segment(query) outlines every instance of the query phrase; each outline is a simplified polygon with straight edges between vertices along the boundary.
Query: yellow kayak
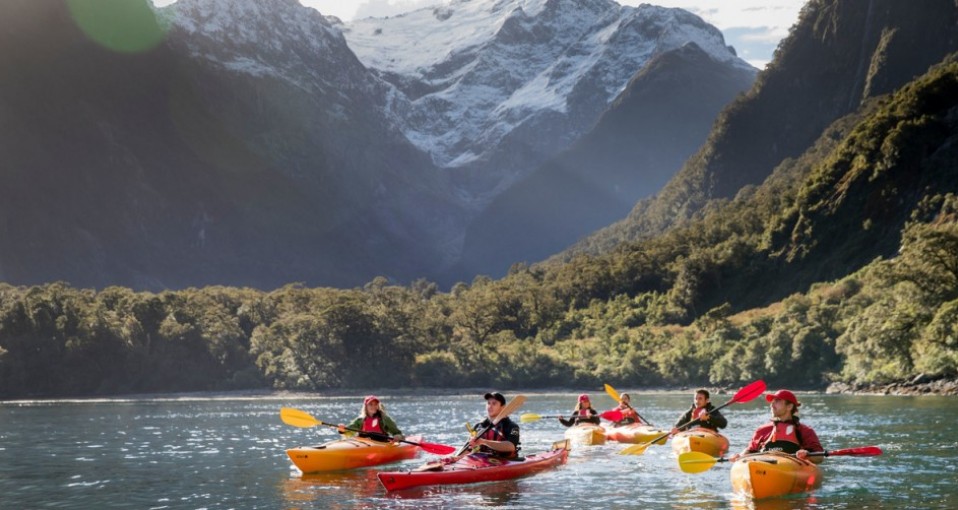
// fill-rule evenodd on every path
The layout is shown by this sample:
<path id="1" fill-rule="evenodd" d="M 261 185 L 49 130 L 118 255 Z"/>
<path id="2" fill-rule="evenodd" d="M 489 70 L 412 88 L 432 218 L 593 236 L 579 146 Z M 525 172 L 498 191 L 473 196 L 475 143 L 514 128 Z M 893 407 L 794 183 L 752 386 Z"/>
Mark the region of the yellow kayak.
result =
<path id="1" fill-rule="evenodd" d="M 773 452 L 766 452 L 743 456 L 734 462 L 731 471 L 731 481 L 733 489 L 736 493 L 756 499 L 768 498 L 810 491 L 821 486 L 821 472 L 817 465 L 807 460 L 801 460 L 791 455 Z"/>
<path id="2" fill-rule="evenodd" d="M 572 444 L 581 446 L 598 445 L 605 444 L 606 440 L 605 431 L 602 426 L 593 424 L 580 424 L 571 427 L 566 430 L 564 434 L 565 438 L 569 440 Z"/>
<path id="3" fill-rule="evenodd" d="M 655 428 L 655 427 L 635 423 L 618 427 L 614 427 L 607 430 L 606 435 L 608 439 L 622 443 L 629 443 L 634 444 L 647 443 L 657 438 L 661 438 L 654 444 L 665 445 L 668 438 L 668 431 Z"/>
<path id="4" fill-rule="evenodd" d="M 680 432 L 673 437 L 671 445 L 674 452 L 678 455 L 692 451 L 704 453 L 714 457 L 722 457 L 729 450 L 729 442 L 727 438 L 721 434 L 710 429 L 700 427 L 693 429 Z"/>
<path id="5" fill-rule="evenodd" d="M 391 463 L 412 458 L 416 456 L 419 447 L 403 443 L 386 443 L 364 438 L 346 438 L 314 446 L 291 448 L 286 451 L 289 457 L 299 470 L 305 474 L 329 471 L 345 470 Z M 421 442 L 421 437 L 406 438 L 413 442 Z"/>

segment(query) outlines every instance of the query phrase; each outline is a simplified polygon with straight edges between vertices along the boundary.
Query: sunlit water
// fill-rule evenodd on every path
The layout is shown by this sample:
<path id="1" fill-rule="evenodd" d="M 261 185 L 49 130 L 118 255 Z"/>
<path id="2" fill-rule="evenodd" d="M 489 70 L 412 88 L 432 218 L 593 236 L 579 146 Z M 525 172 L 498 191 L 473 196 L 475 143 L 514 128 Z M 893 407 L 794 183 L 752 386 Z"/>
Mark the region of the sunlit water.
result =
<path id="1" fill-rule="evenodd" d="M 285 456 L 286 447 L 321 443 L 336 436 L 331 428 L 299 429 L 281 423 L 278 411 L 283 405 L 300 408 L 327 422 L 344 422 L 358 414 L 361 396 L 337 397 L 143 399 L 66 402 L 0 402 L 0 509 L 336 509 L 359 508 L 638 508 L 697 509 L 756 508 L 772 510 L 821 509 L 899 509 L 958 508 L 958 437 L 954 431 L 958 416 L 955 397 L 916 397 L 803 395 L 803 420 L 817 430 L 826 448 L 835 449 L 875 444 L 884 448 L 884 456 L 867 458 L 833 457 L 823 465 L 824 486 L 811 495 L 753 503 L 739 501 L 731 492 L 727 462 L 699 475 L 682 474 L 669 446 L 653 446 L 642 456 L 616 455 L 624 447 L 618 443 L 574 449 L 566 466 L 518 481 L 423 489 L 386 493 L 374 475 L 385 467 L 302 477 Z M 481 395 L 451 393 L 443 395 L 380 394 L 389 411 L 407 434 L 423 434 L 427 441 L 460 446 L 466 437 L 465 422 L 478 420 L 485 411 Z M 692 401 L 689 392 L 647 394 L 633 390 L 633 401 L 642 415 L 661 427 L 672 423 Z M 732 451 L 740 450 L 769 413 L 763 399 L 726 408 Z M 564 428 L 553 418 L 522 425 L 523 453 L 532 454 L 561 438 Z M 554 414 L 570 410 L 579 392 L 555 393 L 527 392 L 528 400 L 519 413 Z M 613 401 L 601 391 L 592 392 L 596 408 L 612 409 Z M 421 454 L 418 458 L 387 469 L 414 467 L 432 456 Z M 713 396 L 715 404 L 725 403 L 730 395 Z"/>

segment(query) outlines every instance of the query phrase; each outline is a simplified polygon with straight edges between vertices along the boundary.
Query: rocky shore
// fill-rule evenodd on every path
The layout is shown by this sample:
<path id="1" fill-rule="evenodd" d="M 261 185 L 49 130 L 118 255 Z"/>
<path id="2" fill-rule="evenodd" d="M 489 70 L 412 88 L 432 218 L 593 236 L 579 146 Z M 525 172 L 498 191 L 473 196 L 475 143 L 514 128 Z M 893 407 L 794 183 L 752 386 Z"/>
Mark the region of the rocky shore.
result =
<path id="1" fill-rule="evenodd" d="M 833 383 L 827 387 L 826 393 L 831 394 L 867 394 L 890 395 L 958 395 L 958 378 L 950 377 L 933 378 L 920 374 L 912 380 L 885 384 L 843 383 L 839 382 Z"/>

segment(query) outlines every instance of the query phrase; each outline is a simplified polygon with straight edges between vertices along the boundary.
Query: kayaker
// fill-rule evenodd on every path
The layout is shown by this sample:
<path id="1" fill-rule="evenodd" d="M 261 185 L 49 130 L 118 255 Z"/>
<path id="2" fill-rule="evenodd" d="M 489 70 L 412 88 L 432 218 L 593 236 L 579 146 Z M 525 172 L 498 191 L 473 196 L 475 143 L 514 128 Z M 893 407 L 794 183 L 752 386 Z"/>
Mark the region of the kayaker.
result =
<path id="1" fill-rule="evenodd" d="M 671 430 L 670 434 L 674 435 L 684 430 L 701 427 L 716 431 L 720 428 L 727 428 L 727 420 L 719 411 L 715 410 L 715 406 L 710 401 L 710 394 L 708 390 L 700 388 L 695 392 L 692 405 L 676 422 Z M 692 425 L 686 425 L 690 423 L 691 421 Z"/>
<path id="2" fill-rule="evenodd" d="M 627 393 L 621 393 L 619 396 L 619 404 L 615 410 L 619 411 L 622 417 L 620 420 L 613 422 L 613 425 L 617 427 L 637 423 L 642 424 L 642 419 L 631 405 L 631 396 Z"/>
<path id="3" fill-rule="evenodd" d="M 384 407 L 376 396 L 370 395 L 364 398 L 362 410 L 359 416 L 348 425 L 338 424 L 339 434 L 348 434 L 347 428 L 361 430 L 358 435 L 365 438 L 381 441 L 385 439 L 382 435 L 391 436 L 391 440 L 396 441 L 404 439 L 402 432 L 388 415 Z"/>
<path id="4" fill-rule="evenodd" d="M 516 458 L 520 449 L 520 430 L 518 425 L 506 416 L 492 427 L 492 420 L 498 416 L 506 402 L 505 396 L 498 392 L 489 392 L 484 395 L 486 402 L 487 419 L 474 426 L 475 431 L 489 429 L 484 433 L 471 439 L 469 445 L 470 449 L 478 448 L 479 452 L 493 455 L 503 458 Z"/>
<path id="5" fill-rule="evenodd" d="M 565 419 L 564 416 L 559 416 L 558 419 L 564 426 L 569 427 L 580 424 L 589 423 L 599 425 L 600 419 L 596 410 L 592 408 L 588 394 L 581 394 L 573 411 L 572 415 L 569 419 Z"/>
<path id="6" fill-rule="evenodd" d="M 814 430 L 809 426 L 799 423 L 798 410 L 801 404 L 790 390 L 780 390 L 772 394 L 766 394 L 766 400 L 770 403 L 771 421 L 756 430 L 750 443 L 742 453 L 730 455 L 729 460 L 734 461 L 744 454 L 769 451 L 781 451 L 785 453 L 793 454 L 800 459 L 805 459 L 810 452 L 820 452 L 824 450 Z M 811 457 L 812 462 L 819 462 L 822 457 Z"/>

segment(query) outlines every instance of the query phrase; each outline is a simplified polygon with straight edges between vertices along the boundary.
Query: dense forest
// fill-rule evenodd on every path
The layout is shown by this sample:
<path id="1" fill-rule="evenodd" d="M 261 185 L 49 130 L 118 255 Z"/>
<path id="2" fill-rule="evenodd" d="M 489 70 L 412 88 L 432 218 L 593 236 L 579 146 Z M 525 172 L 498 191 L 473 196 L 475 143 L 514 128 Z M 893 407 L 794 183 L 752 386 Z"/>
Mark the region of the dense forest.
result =
<path id="1" fill-rule="evenodd" d="M 864 99 L 860 107 L 830 124 L 801 156 L 784 159 L 761 184 L 744 186 L 733 197 L 714 200 L 695 214 L 656 235 L 570 253 L 536 265 L 516 264 L 502 280 L 479 277 L 445 291 L 423 279 L 403 286 L 381 277 L 355 289 L 313 288 L 292 284 L 269 292 L 246 288 L 208 287 L 155 293 L 112 287 L 99 290 L 76 288 L 62 282 L 26 287 L 0 284 L 0 398 L 262 388 L 312 390 L 333 388 L 598 386 L 729 385 L 762 377 L 772 386 L 819 389 L 832 382 L 878 384 L 927 377 L 958 376 L 958 59 L 953 55 L 897 91 Z M 647 220 L 661 225 L 671 221 L 666 217 Z M 735 104 L 723 116 L 734 116 Z"/>
<path id="2" fill-rule="evenodd" d="M 954 376 L 958 371 L 958 174 L 955 155 L 958 118 L 958 65 L 953 58 L 891 96 L 878 98 L 859 114 L 837 121 L 802 159 L 786 161 L 764 185 L 750 188 L 686 225 L 649 240 L 631 243 L 599 256 L 579 255 L 568 261 L 516 266 L 501 281 L 480 277 L 444 292 L 425 280 L 401 287 L 380 277 L 357 289 L 307 288 L 293 284 L 273 291 L 216 287 L 152 293 L 113 287 L 97 291 L 57 283 L 28 287 L 0 286 L 0 397 L 107 394 L 134 392 L 274 388 L 303 390 L 396 386 L 593 386 L 605 382 L 626 386 L 729 384 L 763 377 L 769 384 L 814 389 L 832 382 L 879 383 L 925 376 Z M 824 281 L 815 278 L 853 267 L 852 271 Z"/>

